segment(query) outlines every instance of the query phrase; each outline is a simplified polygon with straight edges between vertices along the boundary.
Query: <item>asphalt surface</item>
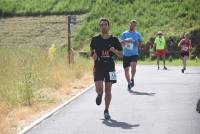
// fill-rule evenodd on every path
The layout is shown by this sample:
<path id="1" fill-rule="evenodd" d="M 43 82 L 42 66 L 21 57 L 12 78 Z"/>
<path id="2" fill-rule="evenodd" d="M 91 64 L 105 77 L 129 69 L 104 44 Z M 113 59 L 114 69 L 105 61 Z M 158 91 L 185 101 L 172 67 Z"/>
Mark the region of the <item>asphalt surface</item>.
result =
<path id="1" fill-rule="evenodd" d="M 39 124 L 29 131 L 27 134 L 200 134 L 200 114 L 196 112 L 196 106 L 197 102 L 200 97 L 200 67 L 188 67 L 185 74 L 181 74 L 180 67 L 168 67 L 168 70 L 159 70 L 154 66 L 138 66 L 135 81 L 135 86 L 130 93 L 128 90 L 122 67 L 119 67 L 119 72 L 117 75 L 118 83 L 114 84 L 112 92 L 113 96 L 110 108 L 111 120 L 109 121 L 104 120 L 103 114 L 104 108 L 104 100 L 101 106 L 96 106 L 95 101 L 96 96 L 95 89 L 92 88 L 85 93 L 50 117 Z"/>

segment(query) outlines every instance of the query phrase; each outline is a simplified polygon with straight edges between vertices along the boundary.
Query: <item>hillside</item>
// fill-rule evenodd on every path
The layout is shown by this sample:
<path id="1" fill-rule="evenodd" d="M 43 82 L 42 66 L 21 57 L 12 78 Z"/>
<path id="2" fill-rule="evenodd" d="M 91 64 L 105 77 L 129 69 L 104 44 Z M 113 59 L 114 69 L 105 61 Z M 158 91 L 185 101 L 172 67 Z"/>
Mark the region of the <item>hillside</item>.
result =
<path id="1" fill-rule="evenodd" d="M 0 13 L 5 16 L 8 15 L 32 15 L 61 14 L 74 14 L 87 13 L 87 16 L 83 22 L 79 26 L 75 32 L 74 39 L 76 48 L 83 48 L 84 50 L 88 50 L 88 45 L 90 38 L 94 35 L 99 31 L 98 26 L 98 21 L 100 17 L 104 17 L 108 18 L 111 22 L 111 30 L 114 35 L 119 36 L 123 31 L 127 29 L 128 21 L 134 18 L 138 21 L 138 31 L 141 33 L 146 43 L 151 37 L 154 37 L 157 31 L 162 30 L 167 38 L 171 36 L 178 38 L 185 32 L 192 31 L 200 28 L 200 11 L 199 4 L 200 6 L 200 1 L 192 0 L 122 0 L 91 0 L 93 1 L 85 0 L 33 0 L 0 0 Z"/>
<path id="2" fill-rule="evenodd" d="M 40 15 L 65 14 L 80 14 L 88 12 L 91 7 L 91 1 L 89 0 L 0 0 L 0 15 L 3 16 L 16 16 L 14 15 L 20 16 L 29 15 L 31 16 L 36 15 Z"/>
<path id="3" fill-rule="evenodd" d="M 93 35 L 98 31 L 98 19 L 102 16 L 111 19 L 111 27 L 112 33 L 118 36 L 125 30 L 127 29 L 129 20 L 133 18 L 138 21 L 138 30 L 144 38 L 145 42 L 149 40 L 151 36 L 154 37 L 158 30 L 162 30 L 167 37 L 172 36 L 180 36 L 184 32 L 191 31 L 194 29 L 199 28 L 200 20 L 200 11 L 199 4 L 200 6 L 200 1 L 190 0 L 123 0 L 123 2 L 119 0 L 97 0 L 96 4 L 93 7 L 86 21 L 81 25 L 79 30 L 76 34 L 75 41 L 80 41 L 80 42 L 84 41 Z"/>

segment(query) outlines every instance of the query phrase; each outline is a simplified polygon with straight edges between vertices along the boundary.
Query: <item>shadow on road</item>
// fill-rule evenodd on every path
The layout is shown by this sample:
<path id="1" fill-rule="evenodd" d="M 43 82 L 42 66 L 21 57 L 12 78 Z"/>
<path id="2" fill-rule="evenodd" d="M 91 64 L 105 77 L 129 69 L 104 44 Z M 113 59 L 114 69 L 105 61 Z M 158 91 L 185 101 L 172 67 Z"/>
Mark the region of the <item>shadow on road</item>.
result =
<path id="1" fill-rule="evenodd" d="M 109 120 L 101 119 L 103 124 L 107 125 L 105 126 L 114 127 L 121 127 L 123 129 L 131 129 L 135 127 L 139 127 L 140 125 L 139 124 L 135 124 L 133 125 L 125 122 L 121 122 L 111 119 Z"/>
<path id="2" fill-rule="evenodd" d="M 142 95 L 153 96 L 157 93 L 153 93 L 141 92 L 129 90 L 131 91 L 128 91 L 134 95 Z"/>

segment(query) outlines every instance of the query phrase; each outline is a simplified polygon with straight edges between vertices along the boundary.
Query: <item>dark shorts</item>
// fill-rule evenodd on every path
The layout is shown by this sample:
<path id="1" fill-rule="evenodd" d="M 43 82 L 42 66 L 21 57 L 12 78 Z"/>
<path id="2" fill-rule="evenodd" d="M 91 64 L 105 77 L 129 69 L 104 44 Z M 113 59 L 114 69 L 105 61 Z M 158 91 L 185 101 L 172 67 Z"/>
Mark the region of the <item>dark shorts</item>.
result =
<path id="1" fill-rule="evenodd" d="M 123 67 L 126 68 L 126 67 L 130 67 L 130 63 L 132 62 L 136 62 L 137 64 L 138 56 L 139 55 L 135 55 L 131 56 L 123 56 Z"/>
<path id="2" fill-rule="evenodd" d="M 180 56 L 181 55 L 182 56 L 180 57 L 189 56 L 189 52 L 181 52 Z"/>
<path id="3" fill-rule="evenodd" d="M 117 82 L 116 78 L 115 65 L 114 61 L 113 61 L 106 63 L 105 63 L 101 61 L 95 61 L 94 69 L 93 71 L 94 77 L 94 81 L 102 81 L 115 83 Z"/>

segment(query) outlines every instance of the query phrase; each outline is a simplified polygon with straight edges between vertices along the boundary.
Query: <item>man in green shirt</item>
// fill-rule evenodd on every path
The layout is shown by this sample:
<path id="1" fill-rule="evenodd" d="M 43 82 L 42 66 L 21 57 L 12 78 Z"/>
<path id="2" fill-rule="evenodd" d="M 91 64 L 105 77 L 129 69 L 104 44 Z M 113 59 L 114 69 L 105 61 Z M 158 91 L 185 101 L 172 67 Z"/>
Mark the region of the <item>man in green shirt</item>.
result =
<path id="1" fill-rule="evenodd" d="M 163 61 L 164 68 L 162 69 L 167 70 L 166 66 L 165 65 L 166 48 L 166 42 L 162 32 L 160 30 L 157 34 L 157 37 L 155 38 L 154 45 L 155 54 L 157 57 L 157 61 L 158 71 L 160 69 L 159 65 L 160 57 L 162 57 Z"/>

